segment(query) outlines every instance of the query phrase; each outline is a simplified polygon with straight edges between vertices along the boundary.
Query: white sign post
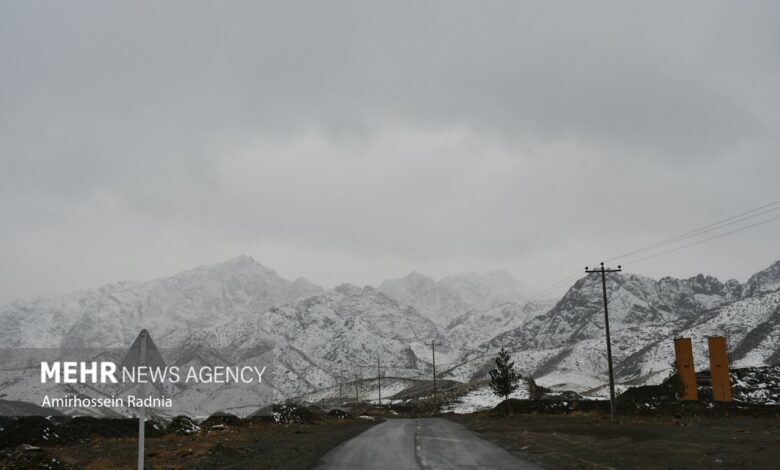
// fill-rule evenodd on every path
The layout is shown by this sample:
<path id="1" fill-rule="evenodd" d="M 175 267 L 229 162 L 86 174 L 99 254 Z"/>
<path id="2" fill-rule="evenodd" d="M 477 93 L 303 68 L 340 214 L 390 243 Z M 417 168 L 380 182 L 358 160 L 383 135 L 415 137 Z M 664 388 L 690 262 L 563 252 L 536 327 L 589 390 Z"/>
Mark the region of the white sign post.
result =
<path id="1" fill-rule="evenodd" d="M 144 464 L 145 430 L 145 406 L 142 404 L 139 411 L 139 422 L 138 455 L 138 470 L 144 470 Z M 139 334 L 140 344 L 140 357 L 139 366 L 146 366 L 147 342 L 148 336 L 145 330 Z M 142 401 L 145 396 L 145 384 L 141 383 L 141 395 Z"/>
<path id="2" fill-rule="evenodd" d="M 142 366 L 165 368 L 165 364 L 163 359 L 157 348 L 146 329 L 144 329 L 139 334 L 135 341 L 126 354 L 121 364 L 121 368 L 138 368 Z M 138 463 L 138 470 L 144 470 L 145 424 L 145 408 L 142 404 L 138 412 L 139 418 Z M 140 390 L 141 400 L 145 399 L 146 391 L 146 383 L 142 381 Z"/>

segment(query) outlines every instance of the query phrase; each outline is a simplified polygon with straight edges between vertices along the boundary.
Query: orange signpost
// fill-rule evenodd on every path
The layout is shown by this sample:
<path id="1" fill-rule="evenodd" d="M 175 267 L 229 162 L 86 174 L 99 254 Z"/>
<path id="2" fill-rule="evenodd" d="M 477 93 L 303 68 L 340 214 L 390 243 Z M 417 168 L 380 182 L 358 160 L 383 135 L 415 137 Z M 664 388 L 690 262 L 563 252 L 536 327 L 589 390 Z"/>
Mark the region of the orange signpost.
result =
<path id="1" fill-rule="evenodd" d="M 709 337 L 708 341 L 710 364 L 713 397 L 713 401 L 732 402 L 732 391 L 729 373 L 729 367 L 727 346 L 725 337 Z"/>
<path id="2" fill-rule="evenodd" d="M 681 400 L 697 401 L 698 397 L 691 338 L 674 338 L 676 362 L 676 366 L 680 382 L 681 389 L 680 394 Z"/>

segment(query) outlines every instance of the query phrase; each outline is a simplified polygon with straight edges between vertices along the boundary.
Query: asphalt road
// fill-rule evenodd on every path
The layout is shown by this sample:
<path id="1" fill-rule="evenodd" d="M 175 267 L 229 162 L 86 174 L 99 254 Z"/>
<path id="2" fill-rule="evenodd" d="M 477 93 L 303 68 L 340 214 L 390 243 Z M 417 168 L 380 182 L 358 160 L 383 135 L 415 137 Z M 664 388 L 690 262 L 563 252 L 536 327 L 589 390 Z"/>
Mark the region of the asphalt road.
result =
<path id="1" fill-rule="evenodd" d="M 442 418 L 428 418 L 424 419 L 390 419 L 362 433 L 329 452 L 321 461 L 317 470 L 354 469 L 456 469 L 460 468 L 499 469 L 511 469 L 516 470 L 540 468 L 479 437 L 461 425 Z"/>

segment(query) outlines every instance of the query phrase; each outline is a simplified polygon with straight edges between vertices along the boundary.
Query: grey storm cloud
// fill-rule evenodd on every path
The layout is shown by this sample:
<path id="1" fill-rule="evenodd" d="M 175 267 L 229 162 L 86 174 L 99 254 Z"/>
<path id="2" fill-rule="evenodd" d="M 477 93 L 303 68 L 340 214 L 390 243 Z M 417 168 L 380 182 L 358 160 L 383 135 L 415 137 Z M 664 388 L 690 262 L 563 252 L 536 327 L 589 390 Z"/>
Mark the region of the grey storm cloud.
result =
<path id="1" fill-rule="evenodd" d="M 439 275 L 460 271 L 502 268 L 536 288 L 589 262 L 650 243 L 777 199 L 780 60 L 780 6 L 773 2 L 281 2 L 18 2 L 0 5 L 0 238 L 0 300 L 90 286 L 120 279 L 144 279 L 247 252 L 287 277 L 305 276 L 325 285 L 341 282 L 372 283 L 416 269 Z M 636 267 L 635 271 L 657 276 L 711 272 L 724 277 L 744 276 L 779 258 L 776 224 Z"/>

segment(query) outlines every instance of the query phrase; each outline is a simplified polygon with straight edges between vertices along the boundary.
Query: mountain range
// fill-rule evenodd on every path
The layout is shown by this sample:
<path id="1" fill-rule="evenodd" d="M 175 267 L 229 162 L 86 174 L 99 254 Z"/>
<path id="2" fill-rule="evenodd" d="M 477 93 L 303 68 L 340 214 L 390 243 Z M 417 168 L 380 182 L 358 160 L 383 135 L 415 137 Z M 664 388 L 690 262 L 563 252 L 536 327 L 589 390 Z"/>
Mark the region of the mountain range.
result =
<path id="1" fill-rule="evenodd" d="M 448 276 L 438 281 L 415 271 L 403 278 L 383 281 L 377 288 L 399 302 L 413 306 L 421 314 L 444 327 L 460 316 L 473 311 L 481 311 L 511 303 L 523 303 L 525 299 L 522 286 L 505 271 L 493 271 L 482 274 L 470 273 Z"/>
<path id="2" fill-rule="evenodd" d="M 431 377 L 430 341 L 436 340 L 437 376 L 466 382 L 484 378 L 488 367 L 500 347 L 509 350 L 521 372 L 544 385 L 581 391 L 596 390 L 605 383 L 606 364 L 601 282 L 597 275 L 583 275 L 561 298 L 529 301 L 521 285 L 505 272 L 471 273 L 446 277 L 438 281 L 416 272 L 374 287 L 345 284 L 326 290 L 302 278 L 290 282 L 247 255 L 220 264 L 204 266 L 150 282 L 123 282 L 67 294 L 13 302 L 0 307 L 0 345 L 6 348 L 37 347 L 126 347 L 144 327 L 162 348 L 197 343 L 226 348 L 250 348 L 262 343 L 275 345 L 274 384 L 278 397 L 289 397 L 376 375 L 377 366 L 388 376 L 413 379 Z M 613 346 L 618 381 L 625 385 L 659 382 L 672 370 L 674 336 L 692 336 L 697 367 L 707 368 L 706 335 L 726 335 L 734 365 L 755 366 L 780 363 L 780 261 L 742 283 L 701 275 L 686 279 L 665 278 L 657 280 L 634 274 L 612 273 L 607 278 Z"/>
<path id="3" fill-rule="evenodd" d="M 664 278 L 657 280 L 633 274 L 608 274 L 607 281 L 611 336 L 617 381 L 636 384 L 658 382 L 670 372 L 674 360 L 673 337 L 689 337 L 693 339 L 696 367 L 700 370 L 709 368 L 706 341 L 706 336 L 725 336 L 729 344 L 731 360 L 735 366 L 758 366 L 776 364 L 780 357 L 780 261 L 752 276 L 744 285 L 735 280 L 722 282 L 713 277 L 700 275 L 687 279 Z M 578 280 L 550 310 L 481 344 L 464 354 L 463 363 L 448 372 L 455 377 L 473 379 L 484 373 L 481 369 L 486 359 L 502 347 L 510 350 L 518 366 L 529 375 L 540 378 L 544 385 L 586 390 L 604 383 L 607 369 L 601 280 L 598 275 L 589 275 Z"/>

